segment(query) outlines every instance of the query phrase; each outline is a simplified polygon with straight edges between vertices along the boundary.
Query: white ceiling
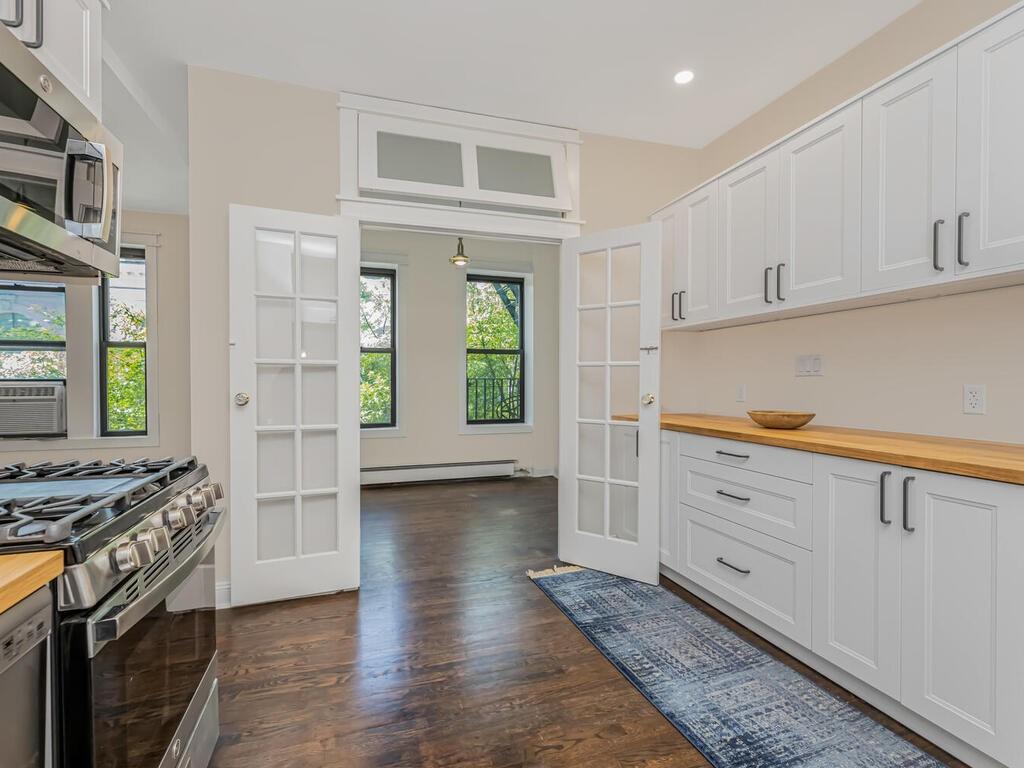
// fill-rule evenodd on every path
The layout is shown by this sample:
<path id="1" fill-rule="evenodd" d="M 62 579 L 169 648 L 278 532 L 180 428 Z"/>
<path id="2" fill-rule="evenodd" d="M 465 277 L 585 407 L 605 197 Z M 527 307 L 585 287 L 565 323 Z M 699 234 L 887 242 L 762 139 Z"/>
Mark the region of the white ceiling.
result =
<path id="1" fill-rule="evenodd" d="M 334 91 L 340 90 L 571 127 L 586 131 L 690 147 L 702 147 L 917 4 L 918 0 L 501 0 L 119 0 L 104 17 L 105 59 L 125 86 L 105 92 L 106 121 L 133 156 L 127 204 L 134 206 L 136 193 L 149 209 L 185 210 L 181 177 L 162 180 L 159 175 L 184 159 L 186 114 L 185 63 L 217 68 Z M 697 73 L 691 85 L 675 86 L 672 75 L 684 67 Z M 134 118 L 123 118 L 133 107 L 119 102 L 130 95 L 141 101 Z M 152 123 L 152 139 L 146 143 L 143 119 Z"/>

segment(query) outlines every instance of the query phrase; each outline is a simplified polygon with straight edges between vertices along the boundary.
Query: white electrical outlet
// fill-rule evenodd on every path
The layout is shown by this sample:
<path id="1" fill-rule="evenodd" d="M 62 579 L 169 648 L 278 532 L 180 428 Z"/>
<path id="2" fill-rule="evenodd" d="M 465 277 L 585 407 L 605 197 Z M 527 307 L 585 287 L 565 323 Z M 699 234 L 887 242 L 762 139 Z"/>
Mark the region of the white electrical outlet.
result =
<path id="1" fill-rule="evenodd" d="M 736 402 L 746 402 L 747 398 L 747 384 L 739 384 L 736 389 Z"/>
<path id="2" fill-rule="evenodd" d="M 965 384 L 963 388 L 963 414 L 981 415 L 986 413 L 986 386 L 975 384 Z"/>
<path id="3" fill-rule="evenodd" d="M 824 376 L 825 371 L 824 364 L 824 360 L 822 354 L 810 354 L 806 355 L 801 355 L 796 358 L 796 377 Z"/>

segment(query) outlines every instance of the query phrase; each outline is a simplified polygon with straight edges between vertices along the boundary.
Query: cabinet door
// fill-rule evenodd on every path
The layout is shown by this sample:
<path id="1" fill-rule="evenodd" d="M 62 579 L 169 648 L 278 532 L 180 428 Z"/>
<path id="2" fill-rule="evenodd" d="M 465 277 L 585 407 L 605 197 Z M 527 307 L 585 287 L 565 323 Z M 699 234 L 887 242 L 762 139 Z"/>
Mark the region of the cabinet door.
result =
<path id="1" fill-rule="evenodd" d="M 957 195 L 958 224 L 963 230 L 962 262 L 957 267 L 958 275 L 1024 264 L 1024 143 L 1021 139 L 1024 134 L 1024 12 L 1017 12 L 958 45 L 958 128 Z"/>
<path id="2" fill-rule="evenodd" d="M 859 292 L 861 279 L 861 103 L 857 102 L 804 131 L 784 144 L 781 149 L 781 213 L 780 234 L 783 277 L 779 282 L 781 290 L 775 300 L 784 308 L 796 305 L 811 304 L 854 295 Z"/>
<path id="3" fill-rule="evenodd" d="M 41 62 L 100 119 L 101 115 L 101 90 L 102 60 L 101 9 L 100 0 L 44 0 L 43 29 L 39 29 L 36 14 L 37 4 L 31 0 L 24 0 L 23 24 L 11 30 L 23 41 L 41 41 L 41 46 L 33 50 Z M 15 0 L 0 0 L 0 16 L 11 19 L 14 14 Z"/>
<path id="4" fill-rule="evenodd" d="M 679 324 L 678 305 L 678 295 L 681 288 L 677 285 L 676 266 L 680 235 L 680 223 L 683 210 L 683 202 L 679 201 L 653 215 L 650 220 L 660 223 L 662 230 L 661 282 L 660 301 L 660 323 L 662 327 L 672 327 Z"/>
<path id="5" fill-rule="evenodd" d="M 674 268 L 676 289 L 681 291 L 678 301 L 680 324 L 690 324 L 712 320 L 717 317 L 718 241 L 717 237 L 718 215 L 717 194 L 718 182 L 714 181 L 695 191 L 681 201 L 682 208 L 679 228 L 677 255 Z"/>
<path id="6" fill-rule="evenodd" d="M 903 613 L 902 704 L 1007 765 L 1020 765 L 1024 754 L 1024 655 L 1021 651 L 1024 628 L 1024 562 L 1020 552 L 1024 534 L 1024 487 L 913 470 L 906 470 L 908 504 L 902 537 Z"/>
<path id="7" fill-rule="evenodd" d="M 660 534 L 660 563 L 678 571 L 678 526 L 679 506 L 677 490 L 677 461 L 678 453 L 676 433 L 664 429 L 661 433 L 661 481 L 660 504 L 661 513 Z"/>
<path id="8" fill-rule="evenodd" d="M 774 308 L 775 277 L 774 272 L 778 259 L 779 203 L 779 150 L 773 150 L 735 169 L 721 178 L 719 184 L 720 216 L 720 279 L 719 301 L 720 317 L 733 317 L 766 312 Z"/>
<path id="9" fill-rule="evenodd" d="M 820 455 L 814 455 L 813 591 L 812 596 L 813 649 L 817 654 L 892 697 L 899 698 L 900 628 L 900 538 L 897 503 L 899 470 L 885 465 Z"/>
<path id="10" fill-rule="evenodd" d="M 869 291 L 916 286 L 951 279 L 955 269 L 956 76 L 957 70 L 956 50 L 951 50 L 869 95 L 863 101 L 863 225 L 862 288 Z"/>

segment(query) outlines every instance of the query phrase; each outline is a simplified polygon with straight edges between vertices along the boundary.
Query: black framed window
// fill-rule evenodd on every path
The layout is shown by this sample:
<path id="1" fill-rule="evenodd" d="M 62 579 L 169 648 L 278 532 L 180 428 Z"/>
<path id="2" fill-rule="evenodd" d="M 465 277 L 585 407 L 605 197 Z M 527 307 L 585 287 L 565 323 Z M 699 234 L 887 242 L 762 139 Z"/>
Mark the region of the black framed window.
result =
<path id="1" fill-rule="evenodd" d="M 100 288 L 99 376 L 100 380 L 100 431 L 103 436 L 147 434 L 147 353 L 146 269 L 145 248 L 121 248 L 119 278 L 103 278 Z"/>
<path id="2" fill-rule="evenodd" d="M 392 269 L 372 268 L 361 268 L 360 281 L 360 372 L 361 376 L 360 397 L 361 428 L 395 427 L 397 423 L 396 319 L 396 271 Z"/>
<path id="3" fill-rule="evenodd" d="M 0 380 L 15 381 L 22 380 L 67 380 L 66 328 L 66 298 L 64 286 L 59 284 L 0 282 Z"/>
<path id="4" fill-rule="evenodd" d="M 466 291 L 466 424 L 491 424 L 524 423 L 526 406 L 524 384 L 525 356 L 524 280 L 520 278 L 467 275 Z"/>

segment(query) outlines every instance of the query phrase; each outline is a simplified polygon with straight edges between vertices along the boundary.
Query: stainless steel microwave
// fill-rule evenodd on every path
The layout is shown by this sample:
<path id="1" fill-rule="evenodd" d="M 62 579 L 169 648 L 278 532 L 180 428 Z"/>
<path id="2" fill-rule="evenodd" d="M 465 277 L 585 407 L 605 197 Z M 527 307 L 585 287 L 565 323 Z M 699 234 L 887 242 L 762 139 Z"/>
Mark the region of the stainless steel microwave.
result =
<path id="1" fill-rule="evenodd" d="M 0 25 L 0 272 L 97 278 L 118 273 L 119 217 L 123 147 L 67 88 L 52 75 L 11 31 Z"/>

